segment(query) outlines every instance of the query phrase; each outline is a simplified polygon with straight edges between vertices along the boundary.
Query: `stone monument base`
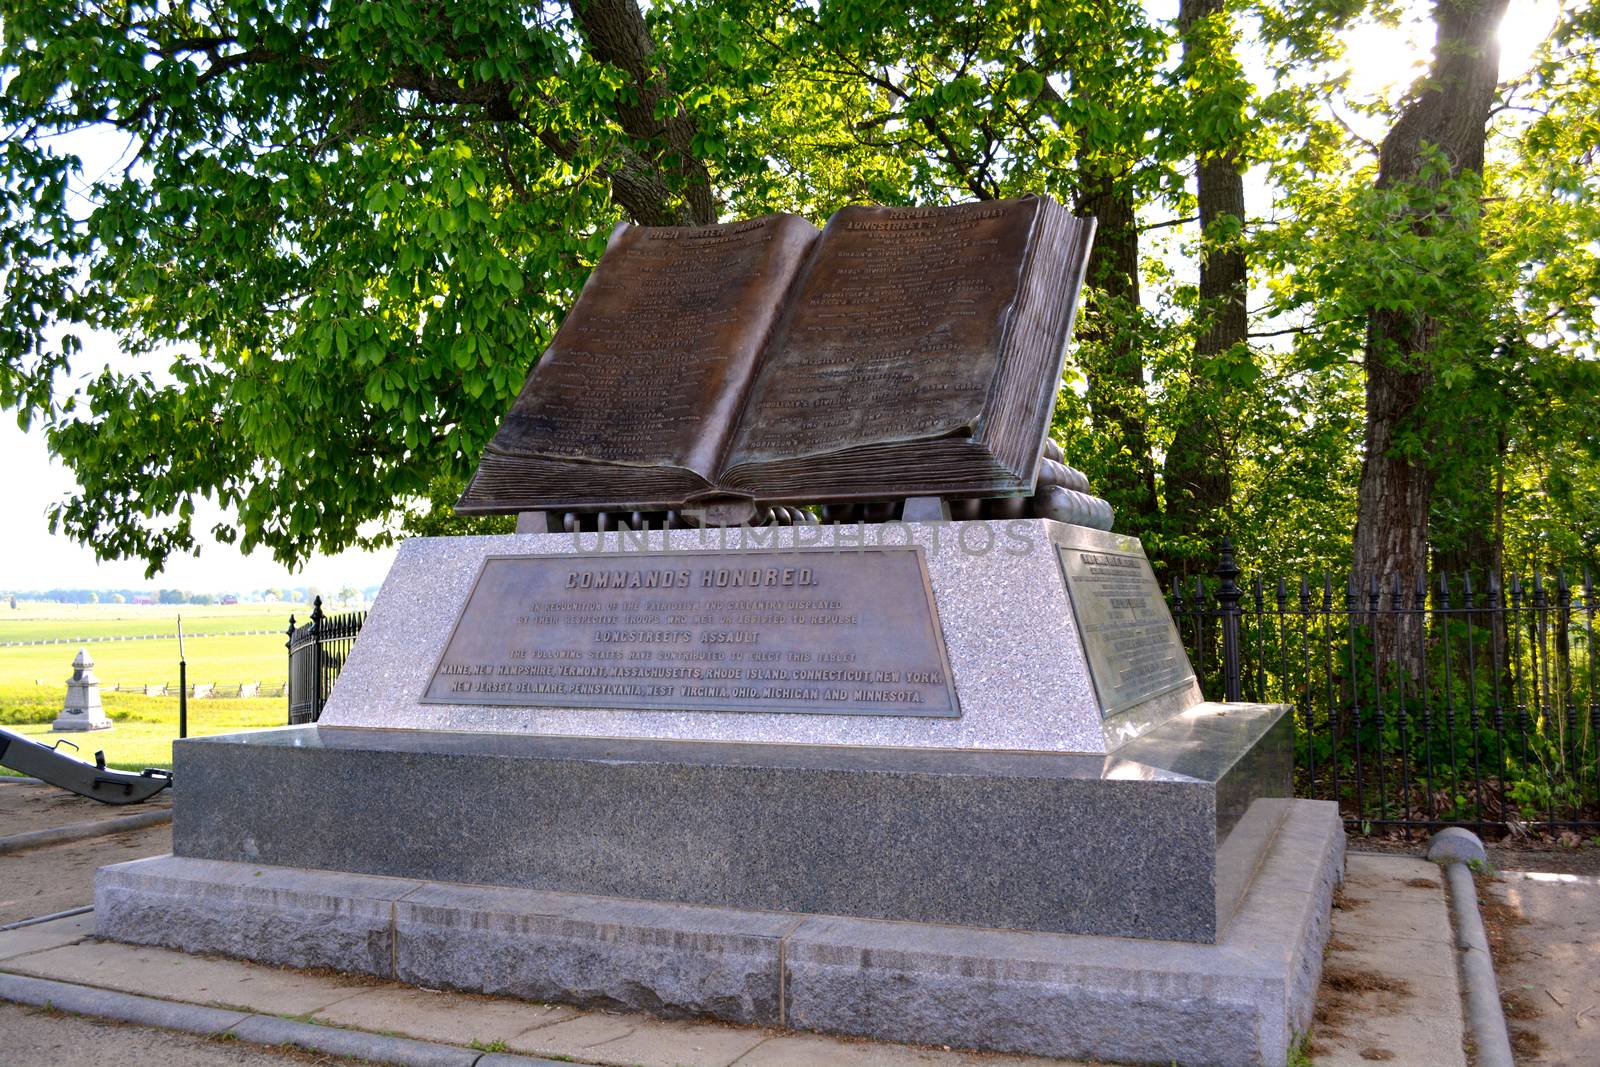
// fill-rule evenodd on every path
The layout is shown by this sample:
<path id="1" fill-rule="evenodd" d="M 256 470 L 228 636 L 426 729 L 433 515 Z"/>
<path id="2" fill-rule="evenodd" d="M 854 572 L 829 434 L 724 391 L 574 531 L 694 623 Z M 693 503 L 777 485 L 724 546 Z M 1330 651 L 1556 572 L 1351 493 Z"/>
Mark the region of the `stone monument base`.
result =
<path id="1" fill-rule="evenodd" d="M 181 857 L 766 911 L 1213 943 L 1237 906 L 1285 810 L 1292 754 L 1292 722 L 1283 706 L 1201 703 L 1107 755 L 508 735 L 304 726 L 176 741 L 174 853 Z"/>
<path id="2" fill-rule="evenodd" d="M 642 901 L 589 895 L 384 877 L 165 856 L 101 868 L 96 881 L 96 919 L 101 937 L 301 967 L 328 967 L 419 984 L 590 1006 L 633 1009 L 876 1038 L 1125 1063 L 1282 1065 L 1296 1036 L 1309 1028 L 1334 889 L 1342 879 L 1344 838 L 1338 811 L 1327 801 L 1277 800 L 1286 812 L 1237 911 L 1214 944 L 1003 930 Z"/>
<path id="3" fill-rule="evenodd" d="M 58 733 L 84 732 L 111 729 L 114 723 L 102 713 L 98 716 L 91 718 L 80 712 L 76 713 L 69 710 L 62 713 L 51 723 L 51 732 Z"/>

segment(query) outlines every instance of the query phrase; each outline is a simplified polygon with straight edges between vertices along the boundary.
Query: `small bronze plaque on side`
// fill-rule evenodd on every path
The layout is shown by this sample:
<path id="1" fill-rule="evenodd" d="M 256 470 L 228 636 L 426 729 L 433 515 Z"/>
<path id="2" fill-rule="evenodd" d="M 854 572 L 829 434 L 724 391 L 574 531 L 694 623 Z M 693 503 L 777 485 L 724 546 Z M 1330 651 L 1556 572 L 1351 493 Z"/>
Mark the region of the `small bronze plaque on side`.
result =
<path id="1" fill-rule="evenodd" d="M 1104 718 L 1192 682 L 1195 677 L 1176 628 L 1148 561 L 1140 554 L 1057 546 L 1077 624 Z"/>
<path id="2" fill-rule="evenodd" d="M 913 546 L 842 551 L 808 550 L 757 552 L 639 552 L 488 557 L 421 700 L 425 703 L 673 711 L 800 712 L 832 714 L 958 717 L 959 708 L 921 550 Z"/>

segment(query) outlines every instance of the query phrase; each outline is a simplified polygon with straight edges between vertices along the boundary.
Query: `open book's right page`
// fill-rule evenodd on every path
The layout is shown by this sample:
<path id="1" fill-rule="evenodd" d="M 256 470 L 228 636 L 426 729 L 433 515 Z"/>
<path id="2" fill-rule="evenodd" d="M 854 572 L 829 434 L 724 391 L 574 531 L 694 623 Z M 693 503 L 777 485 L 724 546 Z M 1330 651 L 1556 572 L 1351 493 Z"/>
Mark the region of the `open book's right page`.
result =
<path id="1" fill-rule="evenodd" d="M 850 207 L 834 214 L 816 245 L 762 362 L 722 466 L 724 486 L 766 499 L 878 497 L 890 493 L 987 495 L 1030 491 L 1060 372 L 1062 353 L 1093 227 L 1045 197 L 939 208 Z"/>

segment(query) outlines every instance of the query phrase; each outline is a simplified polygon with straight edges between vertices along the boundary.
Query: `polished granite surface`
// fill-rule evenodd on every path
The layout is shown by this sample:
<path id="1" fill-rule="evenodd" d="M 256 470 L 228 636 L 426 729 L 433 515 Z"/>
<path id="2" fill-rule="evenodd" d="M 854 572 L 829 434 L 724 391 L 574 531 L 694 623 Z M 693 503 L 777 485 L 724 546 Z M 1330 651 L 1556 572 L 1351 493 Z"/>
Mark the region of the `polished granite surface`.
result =
<path id="1" fill-rule="evenodd" d="M 1216 782 L 1276 724 L 1281 706 L 1207 703 L 1199 705 L 1106 756 L 1069 753 L 833 745 L 762 744 L 518 734 L 497 734 L 426 730 L 377 730 L 312 724 L 189 739 L 186 744 L 405 753 L 452 754 L 494 759 L 600 759 L 617 763 L 669 761 L 710 766 L 831 769 L 886 772 L 1028 776 L 1087 779 Z"/>
<path id="2" fill-rule="evenodd" d="M 666 901 L 977 926 L 1212 941 L 1225 923 L 1282 816 L 1273 800 L 1289 795 L 1288 720 L 1282 708 L 1210 705 L 1173 720 L 1107 758 L 1067 754 L 661 741 L 299 727 L 177 742 L 174 853 L 181 856 Z"/>
<path id="3" fill-rule="evenodd" d="M 538 534 L 414 539 L 403 544 L 320 719 L 333 726 L 774 744 L 846 745 L 1019 750 L 1102 755 L 1202 700 L 1198 685 L 1190 681 L 1105 717 L 1098 697 L 1059 560 L 1058 547 L 1143 556 L 1135 538 L 1038 519 L 945 523 L 895 523 L 745 530 L 693 530 L 600 535 Z M 687 561 L 696 553 L 740 551 L 757 558 L 795 560 L 799 551 L 838 555 L 912 545 L 921 550 L 961 715 L 936 719 L 894 714 L 803 714 L 775 712 L 469 705 L 423 702 L 457 621 L 488 556 L 534 555 L 580 558 L 597 554 L 668 553 Z"/>

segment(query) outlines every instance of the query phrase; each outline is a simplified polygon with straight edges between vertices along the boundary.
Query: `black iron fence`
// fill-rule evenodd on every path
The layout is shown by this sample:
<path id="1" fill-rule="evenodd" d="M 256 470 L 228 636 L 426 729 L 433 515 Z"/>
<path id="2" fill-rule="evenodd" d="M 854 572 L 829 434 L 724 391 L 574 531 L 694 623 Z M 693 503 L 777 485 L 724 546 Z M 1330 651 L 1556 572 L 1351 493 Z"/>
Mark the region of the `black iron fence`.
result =
<path id="1" fill-rule="evenodd" d="M 1350 827 L 1413 831 L 1461 824 L 1483 832 L 1590 832 L 1600 826 L 1600 670 L 1595 658 L 1596 617 L 1600 606 L 1590 574 L 1575 583 L 1563 572 L 1474 583 L 1469 576 L 1447 575 L 1380 588 L 1376 582 L 1241 579 L 1231 548 L 1225 544 L 1214 579 L 1172 588 L 1171 608 L 1205 691 L 1228 698 L 1291 704 L 1296 724 L 1296 793 L 1301 796 L 1337 800 Z"/>
<path id="2" fill-rule="evenodd" d="M 288 629 L 288 724 L 312 723 L 317 721 L 365 619 L 366 612 L 353 612 L 330 615 L 323 613 L 321 597 L 316 597 L 309 621 L 299 626 L 291 614 Z"/>

